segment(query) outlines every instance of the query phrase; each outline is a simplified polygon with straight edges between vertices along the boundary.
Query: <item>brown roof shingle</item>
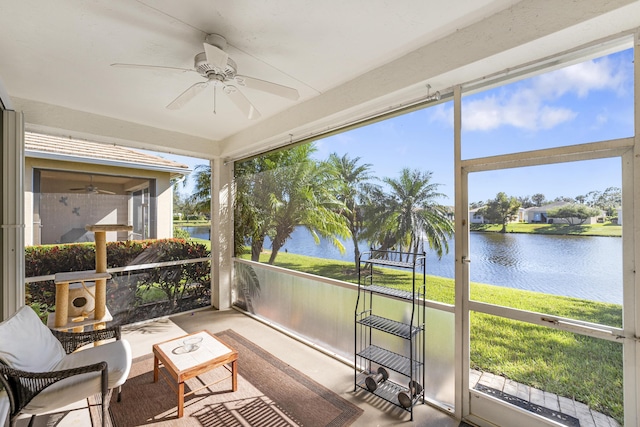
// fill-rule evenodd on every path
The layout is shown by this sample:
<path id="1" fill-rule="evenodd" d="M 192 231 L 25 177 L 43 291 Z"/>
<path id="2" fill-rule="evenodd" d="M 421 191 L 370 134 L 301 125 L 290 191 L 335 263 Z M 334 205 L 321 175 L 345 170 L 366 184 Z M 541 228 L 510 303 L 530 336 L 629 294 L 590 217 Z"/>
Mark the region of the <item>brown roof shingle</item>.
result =
<path id="1" fill-rule="evenodd" d="M 30 132 L 25 132 L 25 146 L 26 156 L 29 157 L 29 152 L 50 154 L 52 157 L 57 156 L 69 157 L 69 161 L 74 158 L 81 162 L 93 159 L 105 162 L 130 163 L 132 167 L 143 167 L 164 168 L 178 173 L 182 169 L 186 175 L 191 171 L 188 166 L 171 160 L 116 145 L 111 145 L 70 138 L 47 135 Z"/>

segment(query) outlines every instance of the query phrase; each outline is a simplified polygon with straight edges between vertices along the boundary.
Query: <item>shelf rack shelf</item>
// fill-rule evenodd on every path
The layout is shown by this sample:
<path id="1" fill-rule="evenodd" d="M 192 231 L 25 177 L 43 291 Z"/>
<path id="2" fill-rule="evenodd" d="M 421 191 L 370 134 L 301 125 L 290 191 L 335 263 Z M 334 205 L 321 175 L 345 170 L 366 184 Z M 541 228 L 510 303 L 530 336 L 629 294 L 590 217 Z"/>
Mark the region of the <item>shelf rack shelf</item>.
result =
<path id="1" fill-rule="evenodd" d="M 425 358 L 425 322 L 426 254 L 375 250 L 361 254 L 358 281 L 358 293 L 355 311 L 355 353 L 354 391 L 364 390 L 411 413 L 411 420 L 413 420 L 413 408 L 417 403 L 424 402 Z M 410 290 L 389 287 L 383 285 L 384 274 L 374 273 L 374 267 L 411 270 L 412 274 Z M 377 313 L 384 310 L 373 295 L 406 301 L 410 307 L 410 317 L 402 321 L 392 319 L 399 313 Z M 383 336 L 389 336 L 409 343 L 401 348 L 406 348 L 406 354 L 400 354 L 385 347 L 388 342 Z M 389 374 L 388 369 L 395 375 Z"/>

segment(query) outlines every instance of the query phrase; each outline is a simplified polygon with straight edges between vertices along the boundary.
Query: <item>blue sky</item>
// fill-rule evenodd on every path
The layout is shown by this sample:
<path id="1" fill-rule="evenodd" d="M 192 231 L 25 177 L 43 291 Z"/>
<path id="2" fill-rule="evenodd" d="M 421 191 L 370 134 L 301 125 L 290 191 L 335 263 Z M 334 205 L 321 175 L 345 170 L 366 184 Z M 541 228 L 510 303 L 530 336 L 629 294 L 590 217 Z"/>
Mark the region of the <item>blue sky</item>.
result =
<path id="1" fill-rule="evenodd" d="M 467 159 L 633 136 L 633 51 L 629 50 L 573 65 L 538 76 L 463 97 L 463 110 L 462 158 Z M 333 152 L 360 158 L 362 163 L 369 163 L 374 176 L 396 178 L 403 167 L 433 172 L 433 182 L 441 184 L 440 191 L 450 196 L 442 203 L 453 204 L 454 181 L 453 158 L 453 103 L 449 102 L 317 141 L 315 159 L 325 159 Z M 602 191 L 611 186 L 621 187 L 620 159 L 606 159 L 501 171 L 471 174 L 469 184 L 469 201 L 486 201 L 502 191 L 511 196 L 524 196 L 542 193 L 549 200 L 561 196 L 573 197 L 592 191 Z M 193 166 L 202 161 L 176 156 L 162 155 Z"/>

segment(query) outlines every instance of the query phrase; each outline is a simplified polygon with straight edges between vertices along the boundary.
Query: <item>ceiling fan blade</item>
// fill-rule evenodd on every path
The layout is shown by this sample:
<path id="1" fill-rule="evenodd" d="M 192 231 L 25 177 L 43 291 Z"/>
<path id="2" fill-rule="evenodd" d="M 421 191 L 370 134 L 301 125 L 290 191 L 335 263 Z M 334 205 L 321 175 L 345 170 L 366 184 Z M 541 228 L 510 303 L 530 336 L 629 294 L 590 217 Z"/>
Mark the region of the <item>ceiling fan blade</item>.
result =
<path id="1" fill-rule="evenodd" d="M 106 190 L 96 189 L 96 192 L 100 194 L 114 195 L 117 193 L 110 191 Z"/>
<path id="2" fill-rule="evenodd" d="M 203 43 L 208 64 L 223 70 L 227 67 L 228 55 L 225 51 L 211 44 L 207 43 Z"/>
<path id="3" fill-rule="evenodd" d="M 231 85 L 225 85 L 223 89 L 226 94 L 228 95 L 231 100 L 243 113 L 249 120 L 257 119 L 260 117 L 260 113 L 258 111 L 251 103 L 235 86 Z"/>
<path id="4" fill-rule="evenodd" d="M 266 92 L 293 100 L 299 100 L 299 94 L 297 90 L 293 88 L 262 80 L 250 77 L 237 75 L 236 80 L 239 85 Z"/>
<path id="5" fill-rule="evenodd" d="M 85 187 L 81 187 L 83 188 L 70 188 L 69 191 L 85 191 Z"/>
<path id="6" fill-rule="evenodd" d="M 171 67 L 150 65 L 134 64 L 118 63 L 109 64 L 113 67 L 124 68 L 139 69 L 158 70 L 162 71 L 179 72 L 195 72 L 195 70 L 175 67 Z"/>
<path id="7" fill-rule="evenodd" d="M 197 82 L 191 86 L 165 107 L 168 109 L 173 110 L 177 110 L 181 108 L 185 105 L 192 99 L 201 92 L 207 87 L 209 82 L 205 81 L 206 82 Z"/>

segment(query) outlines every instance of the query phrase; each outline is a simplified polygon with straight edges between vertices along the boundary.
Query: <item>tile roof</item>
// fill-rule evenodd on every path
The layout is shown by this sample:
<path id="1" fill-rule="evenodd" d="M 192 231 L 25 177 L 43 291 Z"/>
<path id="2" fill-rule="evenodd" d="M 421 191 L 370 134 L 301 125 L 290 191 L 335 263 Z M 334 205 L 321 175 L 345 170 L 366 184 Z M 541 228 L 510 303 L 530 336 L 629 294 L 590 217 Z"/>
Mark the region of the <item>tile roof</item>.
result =
<path id="1" fill-rule="evenodd" d="M 554 202 L 551 202 L 541 206 L 535 206 L 525 209 L 525 211 L 530 212 L 545 212 L 551 209 L 554 209 L 562 206 L 574 204 L 574 203 L 563 201 L 558 201 Z"/>
<path id="2" fill-rule="evenodd" d="M 115 145 L 110 145 L 65 137 L 60 137 L 29 132 L 25 132 L 25 157 L 37 157 L 88 163 L 98 163 L 116 166 L 143 169 L 152 169 L 187 174 L 191 172 L 189 166 L 157 156 Z"/>

